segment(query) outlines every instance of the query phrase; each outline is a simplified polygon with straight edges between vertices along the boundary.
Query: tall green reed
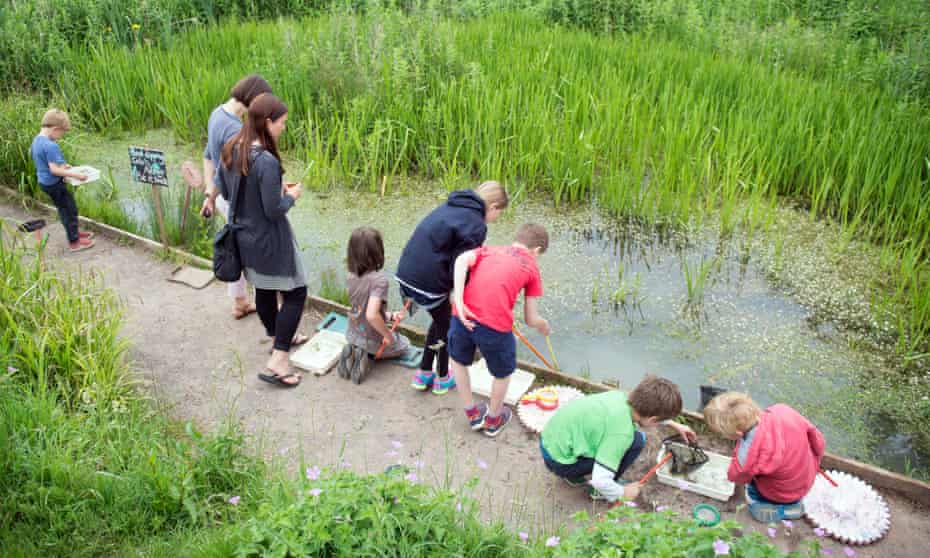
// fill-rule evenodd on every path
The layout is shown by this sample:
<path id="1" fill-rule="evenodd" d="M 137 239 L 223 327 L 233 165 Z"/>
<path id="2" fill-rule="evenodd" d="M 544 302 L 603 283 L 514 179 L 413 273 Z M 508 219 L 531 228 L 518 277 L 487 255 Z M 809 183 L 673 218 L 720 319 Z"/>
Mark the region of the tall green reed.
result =
<path id="1" fill-rule="evenodd" d="M 284 142 L 310 161 L 307 183 L 356 182 L 376 191 L 384 176 L 411 172 L 430 177 L 466 176 L 503 178 L 521 190 L 549 192 L 556 201 L 579 201 L 594 196 L 617 213 L 676 223 L 700 222 L 705 211 L 721 211 L 727 232 L 742 222 L 765 224 L 765 211 L 779 196 L 802 200 L 814 214 L 829 216 L 857 234 L 885 244 L 910 239 L 918 255 L 930 253 L 930 221 L 927 217 L 926 137 L 930 137 L 930 118 L 920 106 L 826 74 L 815 80 L 777 66 L 757 64 L 739 56 L 713 56 L 675 40 L 648 35 L 598 36 L 582 31 L 553 28 L 532 17 L 501 13 L 473 21 L 449 20 L 429 11 L 409 15 L 386 9 L 373 17 L 338 14 L 318 19 L 222 25 L 177 36 L 166 49 L 146 44 L 130 49 L 100 41 L 86 52 L 71 51 L 55 90 L 95 130 L 138 130 L 169 124 L 183 139 L 200 140 L 209 111 L 226 97 L 229 88 L 242 74 L 257 71 L 266 76 L 291 107 L 292 127 Z M 901 304 L 907 305 L 919 290 L 895 288 Z M 738 213 L 747 198 L 756 210 Z M 930 331 L 930 320 L 915 327 Z"/>

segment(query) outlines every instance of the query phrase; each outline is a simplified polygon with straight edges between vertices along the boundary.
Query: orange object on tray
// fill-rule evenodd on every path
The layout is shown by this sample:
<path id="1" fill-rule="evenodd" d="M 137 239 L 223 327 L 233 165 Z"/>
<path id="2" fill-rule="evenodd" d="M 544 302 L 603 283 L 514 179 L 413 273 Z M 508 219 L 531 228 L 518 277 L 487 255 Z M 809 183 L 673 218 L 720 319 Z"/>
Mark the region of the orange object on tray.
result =
<path id="1" fill-rule="evenodd" d="M 524 405 L 532 405 L 534 404 L 539 408 L 546 411 L 551 411 L 557 409 L 559 405 L 559 396 L 557 390 L 550 388 L 543 388 L 533 395 L 526 395 L 519 401 Z"/>

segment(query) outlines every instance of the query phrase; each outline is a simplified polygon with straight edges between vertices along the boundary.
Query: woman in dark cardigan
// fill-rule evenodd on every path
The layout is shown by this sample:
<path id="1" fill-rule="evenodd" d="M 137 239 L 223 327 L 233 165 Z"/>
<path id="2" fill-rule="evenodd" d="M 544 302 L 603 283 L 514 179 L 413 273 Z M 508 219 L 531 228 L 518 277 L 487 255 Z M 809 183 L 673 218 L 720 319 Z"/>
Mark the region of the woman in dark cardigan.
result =
<path id="1" fill-rule="evenodd" d="M 268 335 L 274 338 L 272 354 L 259 378 L 282 387 L 294 387 L 300 383 L 301 376 L 291 371 L 288 357 L 291 345 L 306 339 L 295 337 L 307 295 L 306 277 L 293 232 L 286 214 L 300 196 L 303 187 L 298 183 L 288 183 L 282 187 L 283 170 L 277 148 L 277 140 L 285 128 L 288 113 L 286 105 L 270 93 L 264 93 L 256 98 L 249 107 L 248 118 L 242 129 L 223 147 L 219 183 L 221 193 L 230 203 L 230 221 L 238 226 L 236 237 L 246 279 L 255 286 L 257 311 Z M 279 293 L 282 300 L 280 310 L 278 304 Z"/>

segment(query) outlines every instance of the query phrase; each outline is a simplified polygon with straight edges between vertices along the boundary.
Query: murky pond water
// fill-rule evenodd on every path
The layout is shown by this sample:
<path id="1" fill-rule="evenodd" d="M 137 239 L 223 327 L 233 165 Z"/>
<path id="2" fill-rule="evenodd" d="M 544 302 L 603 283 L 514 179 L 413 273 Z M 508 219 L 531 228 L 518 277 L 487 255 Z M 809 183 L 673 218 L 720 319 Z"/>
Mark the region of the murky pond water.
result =
<path id="1" fill-rule="evenodd" d="M 561 208 L 542 198 L 522 199 L 489 229 L 489 244 L 509 244 L 518 225 L 529 220 L 547 225 L 551 234 L 550 251 L 539 259 L 545 291 L 540 307 L 554 328 L 551 343 L 563 371 L 632 387 L 646 372 L 665 376 L 680 384 L 687 408 L 698 408 L 700 385 L 707 384 L 748 391 L 762 405 L 783 401 L 799 409 L 824 431 L 831 451 L 901 470 L 906 460 L 918 468 L 922 462 L 906 436 L 889 432 L 860 402 L 857 379 L 882 368 L 881 356 L 859 348 L 829 322 L 814 318 L 812 311 L 768 281 L 760 240 L 735 236 L 722 240 L 710 229 L 691 233 L 619 223 L 591 207 Z M 403 246 L 418 221 L 446 197 L 444 191 L 422 183 L 385 196 L 343 188 L 322 192 L 307 191 L 289 215 L 316 292 L 323 272 L 333 270 L 343 280 L 345 244 L 353 227 L 367 224 L 381 229 L 386 247 L 386 270 L 393 271 Z M 130 216 L 143 222 L 150 218 L 147 187 L 129 183 L 126 141 L 100 142 L 86 148 L 74 141 L 75 161 L 112 169 L 119 203 Z M 200 153 L 190 146 L 175 146 L 160 132 L 134 142 L 165 146 L 175 171 L 184 157 L 197 161 Z M 545 339 L 525 326 L 521 330 L 546 354 Z M 90 198 L 107 187 L 91 184 L 80 195 Z M 182 187 L 173 187 L 165 194 L 174 201 L 184 194 Z M 412 320 L 425 326 L 427 316 L 423 312 Z M 531 353 L 520 346 L 521 358 L 535 360 Z M 395 306 L 398 299 L 396 285 L 391 288 Z"/>

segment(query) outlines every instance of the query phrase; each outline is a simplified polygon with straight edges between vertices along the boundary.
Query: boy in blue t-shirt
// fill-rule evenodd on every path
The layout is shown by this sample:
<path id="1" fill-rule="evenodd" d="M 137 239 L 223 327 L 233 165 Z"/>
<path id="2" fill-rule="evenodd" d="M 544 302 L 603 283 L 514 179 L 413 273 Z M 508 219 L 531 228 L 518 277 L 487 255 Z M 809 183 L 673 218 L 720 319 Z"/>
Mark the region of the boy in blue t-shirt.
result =
<path id="1" fill-rule="evenodd" d="M 87 249 L 94 245 L 93 234 L 88 232 L 80 232 L 78 228 L 78 209 L 74 197 L 67 187 L 64 178 L 68 177 L 83 181 L 87 181 L 87 176 L 70 170 L 71 166 L 67 164 L 57 143 L 70 129 L 70 121 L 67 113 L 58 109 L 52 109 L 46 112 L 42 120 L 40 133 L 34 138 L 30 151 L 35 164 L 38 182 L 41 189 L 51 197 L 58 210 L 61 222 L 66 231 L 70 250 L 75 252 Z"/>

